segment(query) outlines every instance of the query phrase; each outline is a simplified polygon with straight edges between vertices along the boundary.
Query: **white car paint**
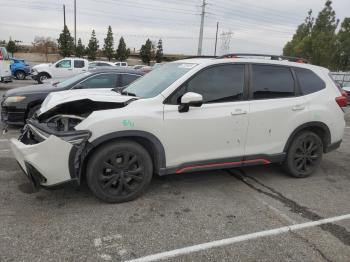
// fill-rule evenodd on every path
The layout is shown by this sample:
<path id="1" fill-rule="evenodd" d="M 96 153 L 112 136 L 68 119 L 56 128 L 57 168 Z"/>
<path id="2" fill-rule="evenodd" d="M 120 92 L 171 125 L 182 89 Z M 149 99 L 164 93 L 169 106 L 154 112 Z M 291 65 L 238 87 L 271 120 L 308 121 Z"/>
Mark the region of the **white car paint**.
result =
<path id="1" fill-rule="evenodd" d="M 147 132 L 158 138 L 165 150 L 167 168 L 175 167 L 185 163 L 215 159 L 223 159 L 231 157 L 243 157 L 248 155 L 273 154 L 282 153 L 289 137 L 298 126 L 310 122 L 317 121 L 325 123 L 330 128 L 332 143 L 339 141 L 343 135 L 345 124 L 343 111 L 335 102 L 335 97 L 339 96 L 340 92 L 329 78 L 327 69 L 315 66 L 284 61 L 279 61 L 256 59 L 191 59 L 174 62 L 191 69 L 162 92 L 154 97 L 145 99 L 138 99 L 121 108 L 95 111 L 74 128 L 78 130 L 88 130 L 92 133 L 89 143 L 103 136 L 114 132 L 135 130 Z M 310 69 L 326 82 L 326 88 L 321 91 L 306 96 L 278 99 L 250 100 L 231 102 L 204 104 L 200 107 L 192 107 L 187 113 L 179 113 L 177 105 L 162 104 L 165 99 L 187 80 L 199 71 L 213 65 L 218 65 L 228 63 L 257 63 L 283 65 Z M 89 99 L 94 101 L 125 102 L 134 97 L 121 95 L 111 91 L 91 90 L 73 90 L 69 91 L 51 93 L 44 102 L 40 111 L 39 115 L 44 113 L 60 104 L 81 99 Z M 64 182 L 67 178 L 66 174 L 59 169 L 62 164 L 65 169 L 66 163 L 52 164 L 51 168 L 42 163 L 42 159 L 29 157 L 36 152 L 40 155 L 50 150 L 42 146 L 43 142 L 29 147 L 15 140 L 11 140 L 13 150 L 18 161 L 28 160 L 32 164 L 38 167 L 45 166 L 45 176 L 52 176 L 49 181 Z M 53 149 L 55 141 L 58 148 L 64 147 L 62 158 L 67 159 L 68 155 L 66 148 L 62 141 L 49 139 Z M 53 160 L 49 158 L 42 158 L 49 162 Z"/>
<path id="2" fill-rule="evenodd" d="M 101 89 L 75 89 L 64 91 L 57 92 L 49 94 L 42 104 L 40 110 L 40 114 L 45 112 L 51 109 L 60 104 L 80 100 L 85 99 L 89 99 L 93 101 L 110 102 L 115 102 L 120 103 L 125 102 L 133 98 L 128 96 L 123 96 L 116 92 L 109 89 L 99 88 Z"/>
<path id="3" fill-rule="evenodd" d="M 49 78 L 58 79 L 63 79 L 82 73 L 87 71 L 88 69 L 89 64 L 88 60 L 80 58 L 65 58 L 60 60 L 55 63 L 46 63 L 37 65 L 32 67 L 33 73 L 31 74 L 36 75 L 37 75 L 41 73 L 46 73 L 51 77 Z M 83 67 L 79 67 L 77 68 L 74 63 L 76 61 L 81 61 L 85 62 Z M 64 63 L 65 62 L 69 62 L 71 66 L 67 67 L 61 67 L 62 63 Z"/>

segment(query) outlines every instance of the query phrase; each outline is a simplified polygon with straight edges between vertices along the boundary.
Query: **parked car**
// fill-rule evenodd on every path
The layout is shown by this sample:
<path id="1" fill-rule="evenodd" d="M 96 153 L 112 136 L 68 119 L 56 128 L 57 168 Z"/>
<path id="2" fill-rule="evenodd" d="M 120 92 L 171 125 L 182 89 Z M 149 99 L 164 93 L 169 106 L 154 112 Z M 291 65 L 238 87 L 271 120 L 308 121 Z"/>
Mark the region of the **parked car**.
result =
<path id="1" fill-rule="evenodd" d="M 146 66 L 144 65 L 134 65 L 133 68 L 134 69 L 140 70 L 141 69 Z"/>
<path id="2" fill-rule="evenodd" d="M 30 75 L 31 71 L 31 69 L 29 65 L 23 59 L 11 58 L 11 63 L 10 67 L 12 75 L 15 77 L 19 80 L 23 80 L 28 76 Z"/>
<path id="3" fill-rule="evenodd" d="M 0 47 L 0 82 L 11 82 L 12 80 L 12 78 L 10 66 L 11 62 L 10 63 L 9 55 L 5 47 Z"/>
<path id="4" fill-rule="evenodd" d="M 350 86 L 345 86 L 341 88 L 346 92 L 348 101 L 348 104 L 350 104 Z"/>
<path id="5" fill-rule="evenodd" d="M 9 90 L 3 95 L 1 106 L 2 107 L 1 114 L 1 118 L 4 123 L 14 125 L 23 125 L 27 118 L 31 118 L 35 112 L 39 109 L 42 103 L 49 93 L 74 89 L 89 89 L 96 88 L 109 90 L 113 88 L 118 88 L 126 86 L 144 74 L 143 72 L 130 69 L 114 68 L 116 69 L 101 70 L 97 69 L 77 75 L 57 84 L 47 84 L 22 87 Z"/>
<path id="6" fill-rule="evenodd" d="M 114 66 L 124 67 L 128 67 L 128 63 L 126 62 L 118 62 L 114 63 L 116 65 Z"/>
<path id="7" fill-rule="evenodd" d="M 147 74 L 118 93 L 75 90 L 53 93 L 47 97 L 35 118 L 29 120 L 19 140 L 11 139 L 11 147 L 18 162 L 34 185 L 48 188 L 66 182 L 80 183 L 83 177 L 96 197 L 107 202 L 122 202 L 134 199 L 144 193 L 154 174 L 161 175 L 274 163 L 281 163 L 291 176 L 299 178 L 310 176 L 319 167 L 323 154 L 340 147 L 345 127 L 343 108 L 346 104 L 346 99 L 329 76 L 329 70 L 288 58 L 294 62 L 281 60 L 287 58 L 271 56 L 271 60 L 242 57 L 233 54 L 214 59 L 190 59 L 168 63 Z"/>
<path id="8" fill-rule="evenodd" d="M 60 60 L 53 64 L 52 63 L 48 64 L 40 64 L 32 67 L 32 78 L 40 84 L 45 80 L 52 78 L 57 79 L 65 79 L 79 74 L 88 71 L 89 62 L 85 59 L 77 58 L 65 58 Z"/>
<path id="9" fill-rule="evenodd" d="M 110 67 L 115 66 L 115 64 L 111 62 L 105 61 L 92 61 L 94 62 L 90 62 L 89 65 L 89 70 L 92 69 L 100 67 Z"/>

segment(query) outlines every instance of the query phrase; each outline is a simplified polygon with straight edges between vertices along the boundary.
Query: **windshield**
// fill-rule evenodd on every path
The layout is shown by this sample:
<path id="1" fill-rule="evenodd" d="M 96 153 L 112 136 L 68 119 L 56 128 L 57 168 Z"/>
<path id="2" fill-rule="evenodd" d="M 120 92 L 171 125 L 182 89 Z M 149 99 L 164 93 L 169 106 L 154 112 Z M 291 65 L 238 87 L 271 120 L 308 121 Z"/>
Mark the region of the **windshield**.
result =
<path id="1" fill-rule="evenodd" d="M 92 74 L 90 72 L 86 72 L 81 74 L 80 74 L 73 77 L 67 79 L 63 81 L 58 84 L 57 85 L 58 88 L 65 88 L 76 82 L 85 78 L 90 75 Z"/>
<path id="2" fill-rule="evenodd" d="M 123 91 L 123 93 L 128 93 L 133 94 L 138 97 L 145 98 L 150 98 L 158 95 L 173 83 L 198 64 L 184 63 L 168 63 L 152 71 L 144 76 L 138 80 L 132 83 L 126 88 Z"/>

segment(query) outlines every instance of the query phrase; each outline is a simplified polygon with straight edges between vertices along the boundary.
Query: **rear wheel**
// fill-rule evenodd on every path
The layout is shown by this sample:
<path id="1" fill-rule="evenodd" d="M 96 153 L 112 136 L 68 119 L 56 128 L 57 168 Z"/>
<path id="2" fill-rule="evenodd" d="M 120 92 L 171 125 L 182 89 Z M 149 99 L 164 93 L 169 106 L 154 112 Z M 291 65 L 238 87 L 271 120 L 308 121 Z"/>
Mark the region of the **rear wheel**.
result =
<path id="1" fill-rule="evenodd" d="M 322 159 L 323 149 L 323 145 L 322 141 L 318 135 L 312 132 L 306 131 L 296 136 L 289 147 L 287 154 L 287 158 L 284 164 L 287 171 L 290 175 L 294 177 L 301 178 L 307 177 L 314 173 L 319 166 Z"/>
<path id="2" fill-rule="evenodd" d="M 19 80 L 24 80 L 26 77 L 26 75 L 24 71 L 19 70 L 15 72 L 15 77 Z"/>
<path id="3" fill-rule="evenodd" d="M 87 182 L 90 189 L 96 197 L 106 202 L 113 203 L 119 203 L 133 200 L 145 192 L 152 178 L 153 170 L 151 157 L 145 149 L 140 145 L 134 142 L 125 140 L 111 143 L 101 147 L 92 156 L 89 160 L 87 168 Z"/>

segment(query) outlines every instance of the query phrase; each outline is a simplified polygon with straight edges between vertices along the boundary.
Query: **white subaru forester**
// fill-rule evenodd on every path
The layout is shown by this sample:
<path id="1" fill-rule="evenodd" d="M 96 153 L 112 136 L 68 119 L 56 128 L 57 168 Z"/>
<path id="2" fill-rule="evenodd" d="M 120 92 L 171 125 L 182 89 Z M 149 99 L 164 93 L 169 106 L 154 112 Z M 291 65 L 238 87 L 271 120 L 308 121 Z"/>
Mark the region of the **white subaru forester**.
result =
<path id="1" fill-rule="evenodd" d="M 347 104 L 346 99 L 330 76 L 328 69 L 304 63 L 300 60 L 286 61 L 284 57 L 271 56 L 269 60 L 235 55 L 230 55 L 215 59 L 187 59 L 166 64 L 144 76 L 121 91 L 109 90 L 74 90 L 54 93 L 49 95 L 34 118 L 28 121 L 19 139 L 11 139 L 12 150 L 21 167 L 34 185 L 48 188 L 72 181 L 79 183 L 85 176 L 90 189 L 99 199 L 109 202 L 122 202 L 134 199 L 142 194 L 150 183 L 153 174 L 161 175 L 263 164 L 282 163 L 289 174 L 295 177 L 306 177 L 313 173 L 319 165 L 323 154 L 337 148 L 341 143 L 345 125 L 343 108 Z"/>

